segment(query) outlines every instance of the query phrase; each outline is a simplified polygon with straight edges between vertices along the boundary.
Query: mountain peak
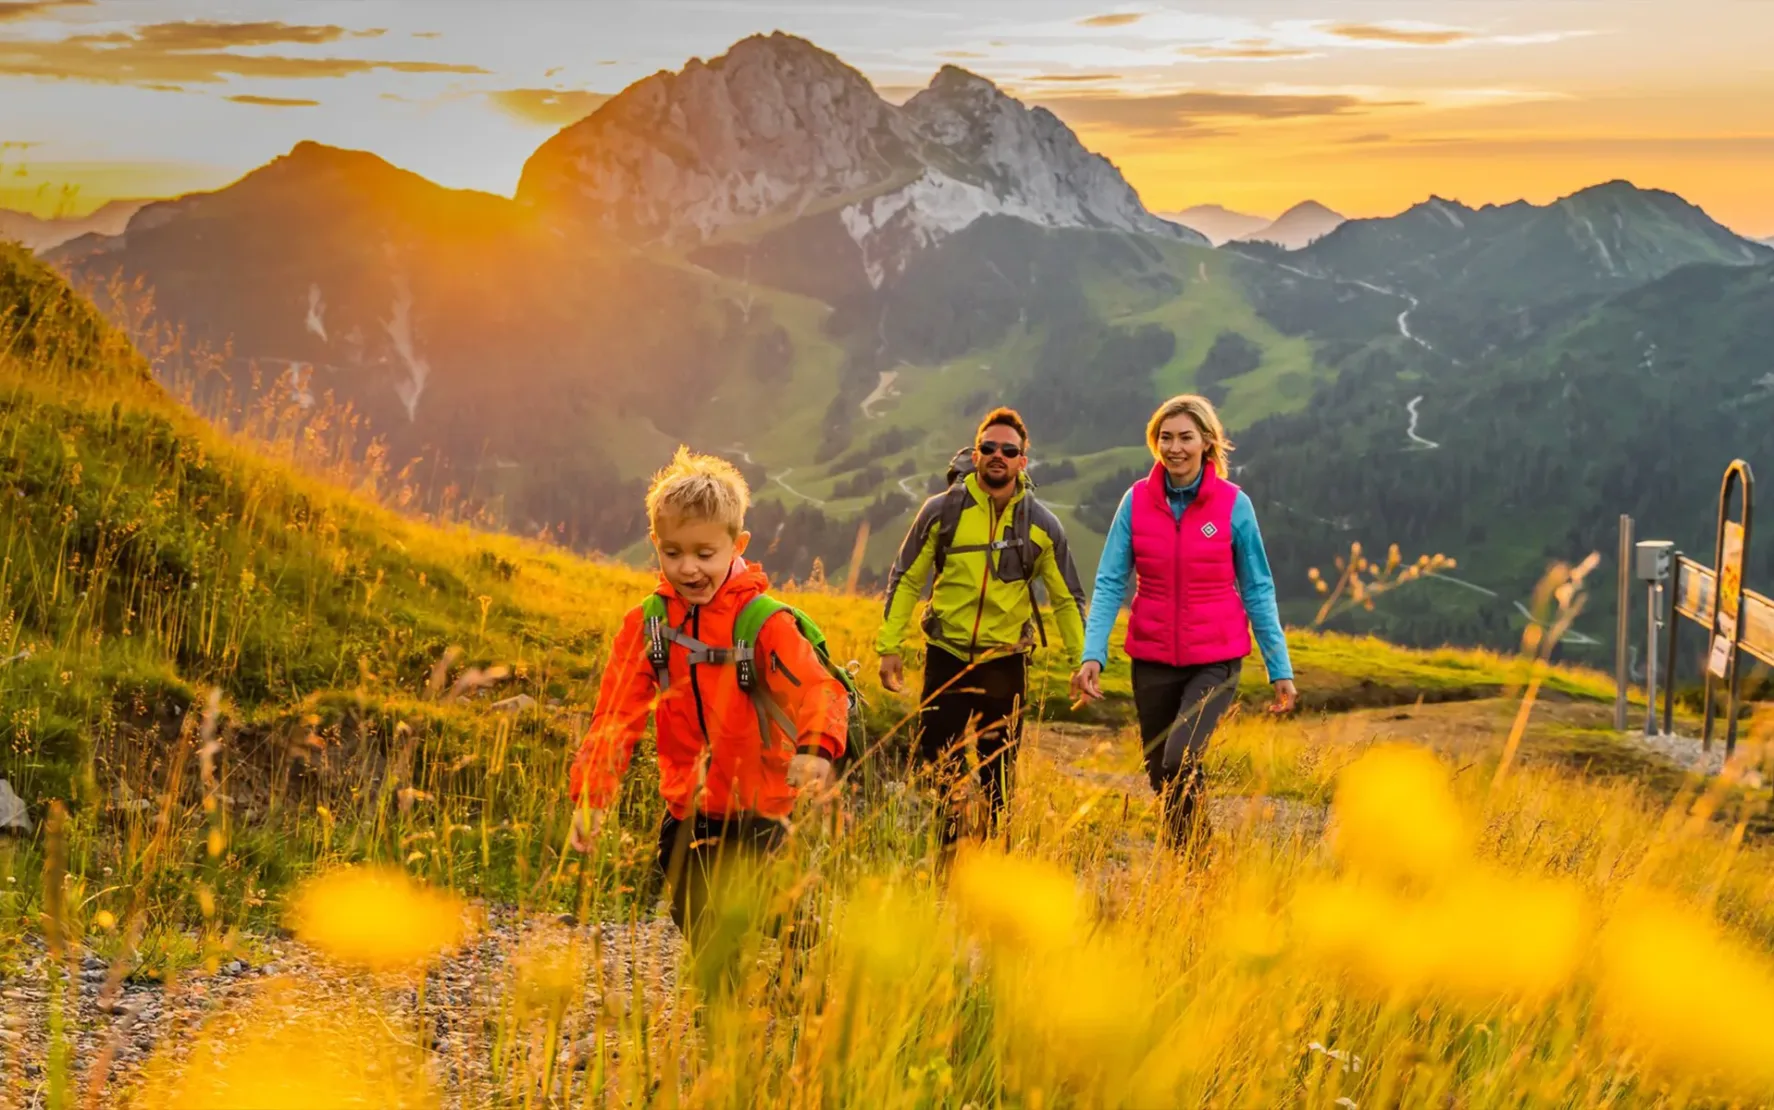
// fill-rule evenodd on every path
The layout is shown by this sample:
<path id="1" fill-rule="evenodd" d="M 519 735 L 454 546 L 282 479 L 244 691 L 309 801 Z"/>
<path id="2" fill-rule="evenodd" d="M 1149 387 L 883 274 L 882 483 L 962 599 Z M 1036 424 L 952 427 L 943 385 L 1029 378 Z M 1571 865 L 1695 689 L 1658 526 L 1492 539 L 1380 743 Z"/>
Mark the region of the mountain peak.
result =
<path id="1" fill-rule="evenodd" d="M 1317 201 L 1308 199 L 1295 204 L 1275 220 L 1258 229 L 1246 232 L 1235 237 L 1238 241 L 1275 243 L 1289 250 L 1300 249 L 1334 230 L 1345 222 L 1345 217 Z"/>
<path id="2" fill-rule="evenodd" d="M 706 64 L 708 68 L 742 67 L 754 65 L 825 68 L 845 71 L 861 79 L 861 74 L 838 57 L 802 37 L 780 31 L 757 33 L 737 41 L 722 54 Z M 694 59 L 684 67 L 683 73 L 703 65 Z"/>
<path id="3" fill-rule="evenodd" d="M 996 84 L 982 76 L 952 64 L 945 64 L 935 74 L 927 87 L 927 91 L 943 94 L 966 93 L 987 93 L 999 96 L 1006 96 Z"/>
<path id="4" fill-rule="evenodd" d="M 875 260 L 902 256 L 989 213 L 1014 215 L 1044 226 L 1112 227 L 1193 241 L 1197 234 L 1152 216 L 1112 164 L 1087 150 L 1060 120 L 1044 109 L 1027 107 L 978 74 L 945 64 L 924 89 L 899 108 L 885 101 L 861 73 L 805 39 L 779 32 L 742 39 L 720 57 L 642 79 L 544 144 L 524 166 L 517 198 L 568 222 L 600 222 L 636 239 L 673 244 L 705 242 L 724 229 L 772 216 L 809 217 L 837 207 L 853 238 L 900 243 L 883 255 L 865 247 L 865 266 L 876 278 L 885 273 Z M 883 237 L 883 223 L 915 216 L 916 229 Z"/>

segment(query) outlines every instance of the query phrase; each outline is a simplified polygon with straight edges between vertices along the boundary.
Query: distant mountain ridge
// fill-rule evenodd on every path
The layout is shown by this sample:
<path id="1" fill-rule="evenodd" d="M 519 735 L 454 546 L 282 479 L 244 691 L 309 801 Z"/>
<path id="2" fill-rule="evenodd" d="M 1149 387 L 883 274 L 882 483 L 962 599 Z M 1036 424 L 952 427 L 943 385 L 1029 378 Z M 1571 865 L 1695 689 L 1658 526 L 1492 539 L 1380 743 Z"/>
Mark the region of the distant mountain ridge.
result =
<path id="1" fill-rule="evenodd" d="M 1299 250 L 1328 234 L 1346 221 L 1346 217 L 1315 201 L 1308 200 L 1292 206 L 1278 218 L 1262 227 L 1234 237 L 1239 241 L 1272 243 L 1289 250 Z"/>
<path id="2" fill-rule="evenodd" d="M 134 213 L 149 201 L 137 199 L 121 199 L 108 202 L 85 216 L 47 218 L 0 208 L 0 240 L 13 240 L 34 251 L 46 251 L 85 234 L 113 235 L 121 232 Z"/>
<path id="3" fill-rule="evenodd" d="M 643 79 L 544 143 L 525 164 L 516 198 L 565 224 L 590 223 L 632 240 L 681 246 L 709 243 L 734 228 L 768 218 L 789 221 L 834 208 L 861 250 L 874 285 L 902 269 L 912 255 L 988 215 L 1009 215 L 1039 226 L 1113 229 L 1206 243 L 1198 233 L 1150 214 L 1112 162 L 1087 150 L 1052 112 L 1023 105 L 980 76 L 945 65 L 926 88 L 899 107 L 883 99 L 861 73 L 805 40 L 779 32 L 746 38 L 712 61 Z"/>
<path id="4" fill-rule="evenodd" d="M 1216 247 L 1254 231 L 1259 231 L 1273 223 L 1271 219 L 1228 209 L 1218 204 L 1200 204 L 1177 212 L 1159 213 L 1161 217 L 1195 230 L 1203 235 Z"/>
<path id="5" fill-rule="evenodd" d="M 1411 303 L 1411 331 L 1420 341 L 1469 359 L 1544 329 L 1607 296 L 1656 279 L 1693 262 L 1747 265 L 1774 258 L 1770 248 L 1735 234 L 1679 195 L 1615 180 L 1588 187 L 1541 206 L 1521 201 L 1475 209 L 1435 195 L 1393 217 L 1348 220 L 1309 246 L 1288 255 L 1287 264 L 1313 274 L 1395 291 Z"/>

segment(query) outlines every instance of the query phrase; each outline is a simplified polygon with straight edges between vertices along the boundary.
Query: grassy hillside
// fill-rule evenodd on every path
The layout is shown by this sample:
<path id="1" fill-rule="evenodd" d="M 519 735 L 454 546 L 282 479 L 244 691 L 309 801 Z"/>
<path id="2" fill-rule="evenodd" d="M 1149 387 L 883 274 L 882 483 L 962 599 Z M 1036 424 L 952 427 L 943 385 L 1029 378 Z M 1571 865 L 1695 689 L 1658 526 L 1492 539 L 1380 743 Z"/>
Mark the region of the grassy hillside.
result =
<path id="1" fill-rule="evenodd" d="M 1667 1104 L 1666 1086 L 1753 1098 L 1769 1089 L 1759 1045 L 1716 1047 L 1721 1031 L 1774 1028 L 1766 950 L 1774 923 L 1759 817 L 1768 792 L 1722 780 L 1698 804 L 1680 773 L 1602 727 L 1608 684 L 1594 673 L 1554 669 L 1519 751 L 1502 743 L 1527 668 L 1510 656 L 1415 652 L 1334 634 L 1291 636 L 1308 711 L 1296 722 L 1235 715 L 1208 758 L 1218 848 L 1193 867 L 1152 846 L 1154 820 L 1127 719 L 1125 664 L 1111 665 L 1107 707 L 1065 709 L 1062 667 L 1044 657 L 1004 854 L 969 855 L 943 888 L 929 870 L 931 802 L 871 756 L 834 822 L 799 819 L 780 869 L 733 904 L 723 942 L 686 958 L 655 914 L 653 786 L 644 742 L 621 807 L 589 858 L 563 855 L 562 780 L 612 628 L 649 576 L 512 538 L 417 523 L 224 437 L 168 399 L 136 352 L 48 270 L 11 249 L 0 253 L 0 637 L 0 773 L 31 803 L 32 834 L 0 838 L 0 961 L 10 992 L 0 1060 L 10 1090 L 54 1106 L 76 1089 L 109 1106 L 260 1104 L 295 1091 L 431 1106 L 445 1091 L 469 1105 L 512 1105 L 557 1089 L 569 1100 L 727 1105 L 932 1105 L 959 1101 L 1142 1106 L 1169 1100 L 1421 1102 L 1456 1094 L 1472 1106 L 1516 1103 L 1525 1084 L 1568 1095 L 1571 1073 L 1594 1076 L 1593 1105 Z M 792 593 L 861 668 L 881 751 L 909 706 L 873 684 L 876 600 L 817 588 Z M 819 942 L 792 965 L 751 926 L 769 904 L 817 913 Z M 1681 1008 L 1736 1017 L 1689 1040 L 1615 1040 Z M 1727 968 L 1639 985 L 1612 936 L 1655 936 L 1657 966 Z M 373 862 L 427 888 L 306 886 L 311 875 Z M 1404 734 L 1435 757 L 1369 751 L 1375 739 Z M 708 961 L 736 957 L 739 992 L 723 996 Z M 1244 685 L 1247 710 L 1266 700 L 1254 660 Z M 1384 957 L 1419 952 L 1415 972 Z"/>
<path id="2" fill-rule="evenodd" d="M 1641 538 L 1666 538 L 1710 560 L 1720 475 L 1733 457 L 1744 457 L 1760 472 L 1771 466 L 1764 430 L 1774 407 L 1767 352 L 1774 348 L 1774 267 L 1695 265 L 1616 297 L 1517 354 L 1427 377 L 1407 373 L 1400 361 L 1370 358 L 1317 397 L 1310 415 L 1278 418 L 1247 431 L 1244 456 L 1280 580 L 1298 582 L 1329 546 L 1375 537 L 1457 557 L 1463 569 L 1454 573 L 1495 594 L 1447 582 L 1397 595 L 1359 627 L 1410 643 L 1473 642 L 1503 645 L 1517 641 L 1522 624 L 1513 602 L 1526 600 L 1549 560 L 1601 553 L 1598 581 L 1613 582 L 1618 514 L 1631 513 Z M 1598 588 L 1579 627 L 1601 642 L 1576 657 L 1600 662 L 1611 655 L 1612 591 Z M 1769 547 L 1755 549 L 1746 575 L 1750 584 L 1774 580 Z M 1409 405 L 1418 396 L 1419 435 L 1434 448 L 1408 438 Z M 1295 617 L 1311 602 L 1282 597 Z M 1359 521 L 1359 529 L 1345 532 L 1338 521 Z M 1308 513 L 1276 511 L 1277 504 L 1300 507 Z"/>
<path id="3" fill-rule="evenodd" d="M 0 270 L 5 501 L 0 520 L 6 572 L 1 582 L 0 711 L 14 730 L 0 769 L 41 816 L 50 798 L 64 798 L 97 823 L 115 816 L 120 780 L 144 796 L 161 790 L 162 759 L 193 738 L 212 690 L 221 696 L 214 725 L 224 739 L 224 775 L 242 774 L 240 803 L 265 817 L 264 773 L 287 774 L 320 797 L 347 787 L 397 789 L 495 746 L 541 781 L 554 781 L 581 728 L 608 635 L 652 580 L 648 574 L 493 533 L 417 523 L 225 438 L 165 396 L 137 352 L 56 276 L 21 252 L 9 251 Z M 1337 706 L 1494 692 L 1520 677 L 1506 659 L 1458 653 L 1419 657 L 1334 637 L 1301 636 L 1295 649 L 1309 705 Z M 794 595 L 824 623 L 840 658 L 860 661 L 878 723 L 886 730 L 910 705 L 872 686 L 878 601 L 820 588 Z M 472 760 L 452 791 L 502 804 Z M 1042 697 L 1063 713 L 1065 669 L 1052 660 Z M 1125 719 L 1125 670 L 1111 671 L 1109 719 Z M 523 696 L 537 703 L 517 713 L 487 711 L 489 702 Z"/>

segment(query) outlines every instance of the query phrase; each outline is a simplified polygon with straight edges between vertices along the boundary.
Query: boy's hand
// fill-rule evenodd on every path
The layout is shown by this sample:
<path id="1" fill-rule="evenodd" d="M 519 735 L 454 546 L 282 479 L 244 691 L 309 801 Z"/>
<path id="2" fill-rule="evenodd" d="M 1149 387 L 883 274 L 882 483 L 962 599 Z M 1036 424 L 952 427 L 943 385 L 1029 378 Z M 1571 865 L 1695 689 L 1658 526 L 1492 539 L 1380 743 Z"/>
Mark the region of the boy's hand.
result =
<path id="1" fill-rule="evenodd" d="M 880 665 L 880 676 L 883 687 L 890 692 L 900 692 L 903 687 L 903 667 L 901 657 L 897 654 L 881 656 Z"/>
<path id="2" fill-rule="evenodd" d="M 602 829 L 606 815 L 605 810 L 576 807 L 567 845 L 573 850 L 582 853 L 589 852 Z"/>
<path id="3" fill-rule="evenodd" d="M 833 775 L 833 767 L 831 761 L 823 755 L 802 753 L 795 755 L 791 760 L 786 776 L 788 784 L 805 794 L 822 797 L 830 791 Z"/>

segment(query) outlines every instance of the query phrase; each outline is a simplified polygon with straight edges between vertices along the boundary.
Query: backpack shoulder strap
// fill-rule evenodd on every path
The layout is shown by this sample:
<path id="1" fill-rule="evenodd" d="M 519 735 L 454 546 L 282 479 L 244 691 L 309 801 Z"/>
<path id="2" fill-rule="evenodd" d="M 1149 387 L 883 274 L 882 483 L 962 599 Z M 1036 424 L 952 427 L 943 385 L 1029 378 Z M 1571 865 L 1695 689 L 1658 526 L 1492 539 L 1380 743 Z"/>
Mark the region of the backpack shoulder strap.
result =
<path id="1" fill-rule="evenodd" d="M 737 683 L 753 703 L 757 716 L 760 738 L 766 746 L 770 743 L 770 724 L 773 720 L 793 743 L 797 731 L 794 721 L 770 693 L 765 682 L 760 681 L 757 654 L 757 647 L 762 627 L 768 620 L 784 610 L 794 611 L 787 603 L 767 594 L 760 594 L 747 602 L 735 619 L 733 651 Z"/>
<path id="2" fill-rule="evenodd" d="M 1037 563 L 1039 556 L 1038 546 L 1032 536 L 1033 519 L 1038 511 L 1047 519 L 1051 518 L 1051 511 L 1036 501 L 1032 493 L 1026 491 L 1015 507 L 1012 523 L 1012 540 L 1018 547 L 1021 574 L 1028 590 L 1032 616 L 1041 645 L 1044 649 L 1049 645 L 1039 603 L 1034 590 Z"/>
<path id="3" fill-rule="evenodd" d="M 936 524 L 936 542 L 933 554 L 933 578 L 941 576 L 948 554 L 954 549 L 952 541 L 958 529 L 960 517 L 973 499 L 962 478 L 951 485 L 944 493 Z"/>
<path id="4" fill-rule="evenodd" d="M 647 657 L 657 679 L 658 690 L 663 693 L 669 686 L 669 636 L 671 631 L 668 624 L 665 598 L 657 593 L 651 593 L 642 601 L 643 626 L 647 641 Z"/>
<path id="5" fill-rule="evenodd" d="M 669 688 L 669 654 L 671 645 L 675 644 L 685 649 L 688 662 L 693 665 L 703 664 L 720 665 L 738 661 L 734 649 L 713 647 L 670 625 L 664 596 L 654 592 L 642 602 L 643 627 L 647 642 L 648 661 L 654 671 L 660 693 Z"/>

